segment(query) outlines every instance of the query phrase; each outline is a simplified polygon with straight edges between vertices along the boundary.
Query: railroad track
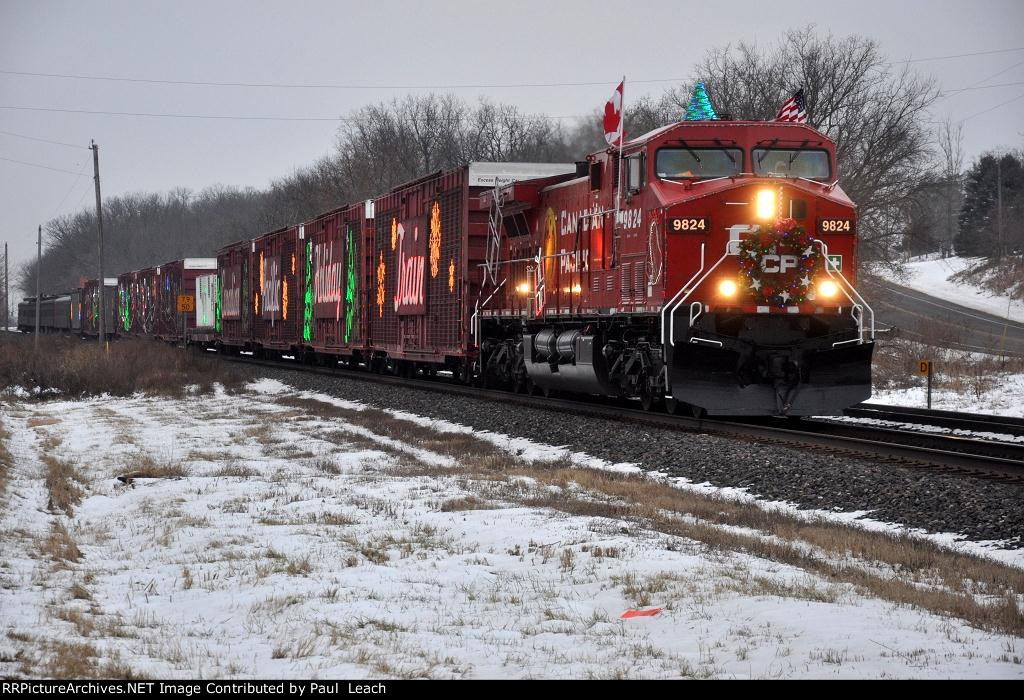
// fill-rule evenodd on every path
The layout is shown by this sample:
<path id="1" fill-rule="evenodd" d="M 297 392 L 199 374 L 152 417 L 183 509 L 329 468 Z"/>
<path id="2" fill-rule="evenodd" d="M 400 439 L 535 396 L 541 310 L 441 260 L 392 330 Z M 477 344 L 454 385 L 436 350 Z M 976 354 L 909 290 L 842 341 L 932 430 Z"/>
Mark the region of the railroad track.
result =
<path id="1" fill-rule="evenodd" d="M 322 367 L 257 359 L 244 356 L 220 356 L 227 360 L 252 365 L 313 373 L 451 394 L 551 411 L 562 412 L 687 432 L 700 432 L 803 449 L 810 447 L 833 454 L 908 467 L 927 468 L 941 472 L 1006 481 L 1024 482 L 1024 445 L 910 431 L 847 424 L 815 419 L 752 419 L 746 420 L 691 417 L 644 411 L 633 407 L 626 401 L 565 398 L 544 398 L 491 389 L 482 389 L 437 379 L 402 378 L 339 367 Z"/>
<path id="2" fill-rule="evenodd" d="M 1024 418 L 997 416 L 984 416 L 958 412 L 875 404 L 860 404 L 845 410 L 845 415 L 852 417 L 877 419 L 892 422 L 936 426 L 956 430 L 995 433 L 1016 436 L 1024 436 Z"/>

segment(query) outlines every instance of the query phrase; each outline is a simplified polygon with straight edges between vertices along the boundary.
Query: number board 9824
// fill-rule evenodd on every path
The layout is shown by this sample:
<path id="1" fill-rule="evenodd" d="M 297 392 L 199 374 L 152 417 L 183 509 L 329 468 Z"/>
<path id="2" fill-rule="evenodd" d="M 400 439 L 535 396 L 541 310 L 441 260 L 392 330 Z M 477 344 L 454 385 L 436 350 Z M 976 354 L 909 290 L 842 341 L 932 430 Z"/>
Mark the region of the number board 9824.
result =
<path id="1" fill-rule="evenodd" d="M 855 233 L 855 220 L 847 218 L 818 218 L 818 233 Z"/>
<path id="2" fill-rule="evenodd" d="M 710 232 L 710 221 L 708 217 L 674 217 L 668 219 L 667 226 L 669 232 L 681 232 L 704 233 Z"/>

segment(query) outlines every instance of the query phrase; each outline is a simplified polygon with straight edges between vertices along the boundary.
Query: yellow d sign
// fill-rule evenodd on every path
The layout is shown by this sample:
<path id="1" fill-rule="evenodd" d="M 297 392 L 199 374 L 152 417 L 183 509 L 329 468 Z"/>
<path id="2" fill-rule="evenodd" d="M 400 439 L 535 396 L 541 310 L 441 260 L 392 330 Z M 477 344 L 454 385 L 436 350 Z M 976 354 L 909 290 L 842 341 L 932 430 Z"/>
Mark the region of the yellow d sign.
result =
<path id="1" fill-rule="evenodd" d="M 931 361 L 927 360 L 920 360 L 918 364 L 918 373 L 923 376 L 927 376 L 931 374 Z"/>

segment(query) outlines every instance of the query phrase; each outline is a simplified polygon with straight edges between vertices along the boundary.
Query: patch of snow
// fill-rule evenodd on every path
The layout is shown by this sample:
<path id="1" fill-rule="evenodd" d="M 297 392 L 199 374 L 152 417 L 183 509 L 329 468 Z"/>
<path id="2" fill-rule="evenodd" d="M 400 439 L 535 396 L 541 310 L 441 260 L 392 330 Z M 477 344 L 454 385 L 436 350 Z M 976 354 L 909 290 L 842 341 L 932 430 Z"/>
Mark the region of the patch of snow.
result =
<path id="1" fill-rule="evenodd" d="M 880 427 L 912 432 L 934 433 L 981 440 L 1024 443 L 1024 435 L 1019 435 L 948 428 L 943 426 L 915 423 L 910 423 L 866 417 L 833 416 L 819 418 L 832 422 L 849 423 Z"/>
<path id="2" fill-rule="evenodd" d="M 898 277 L 888 275 L 892 282 L 959 305 L 978 310 L 1003 318 L 1024 323 L 1024 301 L 1014 300 L 1007 296 L 993 294 L 989 291 L 977 286 L 950 281 L 950 277 L 966 269 L 984 262 L 982 258 L 940 257 L 929 255 L 913 259 L 905 265 L 906 275 Z"/>
<path id="3" fill-rule="evenodd" d="M 1024 373 L 1004 373 L 993 377 L 992 383 L 980 396 L 975 393 L 932 387 L 932 408 L 936 409 L 1015 417 L 1024 417 Z M 886 404 L 922 408 L 927 407 L 927 397 L 926 380 L 922 377 L 920 386 L 900 389 L 874 389 L 871 397 L 866 403 Z"/>

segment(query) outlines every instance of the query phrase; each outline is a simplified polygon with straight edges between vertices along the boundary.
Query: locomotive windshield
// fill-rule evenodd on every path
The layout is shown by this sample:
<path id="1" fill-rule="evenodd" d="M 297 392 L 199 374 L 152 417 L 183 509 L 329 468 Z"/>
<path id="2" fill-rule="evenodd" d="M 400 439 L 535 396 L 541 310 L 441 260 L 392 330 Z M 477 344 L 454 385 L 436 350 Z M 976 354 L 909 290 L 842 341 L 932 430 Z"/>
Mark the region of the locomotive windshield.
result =
<path id="1" fill-rule="evenodd" d="M 821 150 L 788 149 L 766 148 L 755 148 L 753 152 L 754 172 L 757 175 L 791 177 L 800 177 L 817 180 L 828 180 L 830 176 L 830 168 L 828 152 Z"/>
<path id="2" fill-rule="evenodd" d="M 662 148 L 657 151 L 655 167 L 657 177 L 664 179 L 701 179 L 736 176 L 742 171 L 743 155 L 741 149 L 725 148 L 685 148 Z"/>

